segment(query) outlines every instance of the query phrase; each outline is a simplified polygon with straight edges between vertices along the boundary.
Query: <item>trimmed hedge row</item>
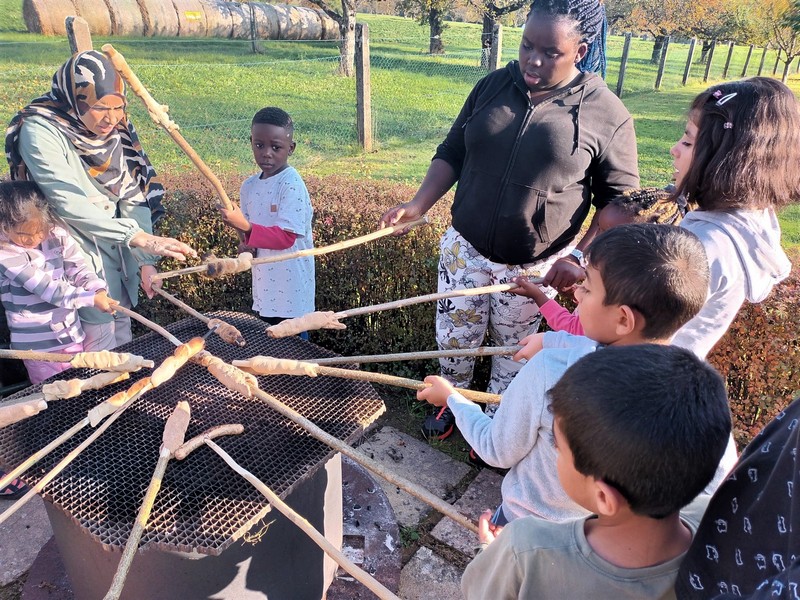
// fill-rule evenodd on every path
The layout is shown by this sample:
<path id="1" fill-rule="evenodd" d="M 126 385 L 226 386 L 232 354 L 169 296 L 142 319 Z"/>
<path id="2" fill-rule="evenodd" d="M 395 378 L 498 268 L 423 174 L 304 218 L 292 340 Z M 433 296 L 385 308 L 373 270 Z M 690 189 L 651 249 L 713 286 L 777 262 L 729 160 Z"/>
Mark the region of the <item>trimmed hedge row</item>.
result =
<path id="1" fill-rule="evenodd" d="M 795 266 L 790 277 L 761 305 L 745 305 L 728 331 L 708 359 L 726 377 L 737 442 L 744 445 L 800 392 L 800 318 L 797 313 L 800 300 L 800 253 L 797 248 L 789 255 Z M 436 292 L 439 238 L 449 224 L 449 202 L 443 200 L 429 214 L 430 224 L 401 237 L 389 237 L 317 258 L 317 309 L 337 311 Z M 384 209 L 411 198 L 416 188 L 403 184 L 338 177 L 319 178 L 309 177 L 305 179 L 315 208 L 314 237 L 317 248 L 373 232 Z M 346 319 L 347 330 L 311 332 L 311 341 L 343 355 L 375 354 L 436 349 L 433 326 L 435 305 L 430 303 Z M 164 182 L 169 192 L 166 198 L 167 215 L 158 225 L 159 234 L 174 236 L 192 245 L 199 252 L 227 256 L 235 255 L 238 241 L 231 229 L 223 226 L 215 209 L 216 197 L 211 189 L 196 177 L 166 176 Z M 192 275 L 167 280 L 164 287 L 201 312 L 220 310 L 250 312 L 251 303 L 250 273 L 243 273 L 222 279 L 210 279 Z M 418 379 L 439 370 L 434 360 L 368 365 L 364 367 Z M 142 298 L 138 311 L 162 325 L 185 317 L 184 313 L 158 296 L 152 300 Z M 231 191 L 239 189 L 240 179 L 224 178 L 222 183 Z M 486 363 L 477 369 L 475 385 L 486 378 Z M 162 271 L 186 265 L 167 260 L 161 264 Z"/>

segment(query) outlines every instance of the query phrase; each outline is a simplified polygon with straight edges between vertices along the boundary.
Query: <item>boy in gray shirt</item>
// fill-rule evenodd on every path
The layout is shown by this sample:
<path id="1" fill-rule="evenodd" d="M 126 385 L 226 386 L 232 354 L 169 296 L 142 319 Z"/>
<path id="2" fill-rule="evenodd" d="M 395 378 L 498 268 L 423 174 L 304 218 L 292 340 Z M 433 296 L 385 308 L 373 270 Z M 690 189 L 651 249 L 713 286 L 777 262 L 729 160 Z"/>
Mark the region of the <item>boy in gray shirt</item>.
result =
<path id="1" fill-rule="evenodd" d="M 486 512 L 481 518 L 479 537 L 485 548 L 468 566 L 461 582 L 466 600 L 534 598 L 541 599 L 588 598 L 599 600 L 675 598 L 673 588 L 679 565 L 690 544 L 709 497 L 697 496 L 711 479 L 725 449 L 731 425 L 724 382 L 715 370 L 688 351 L 673 346 L 637 345 L 610 348 L 587 355 L 571 366 L 549 393 L 554 419 L 554 440 L 547 440 L 556 447 L 558 477 L 568 496 L 592 515 L 558 524 L 531 516 L 513 521 L 495 537 Z M 684 512 L 678 512 L 695 498 Z"/>

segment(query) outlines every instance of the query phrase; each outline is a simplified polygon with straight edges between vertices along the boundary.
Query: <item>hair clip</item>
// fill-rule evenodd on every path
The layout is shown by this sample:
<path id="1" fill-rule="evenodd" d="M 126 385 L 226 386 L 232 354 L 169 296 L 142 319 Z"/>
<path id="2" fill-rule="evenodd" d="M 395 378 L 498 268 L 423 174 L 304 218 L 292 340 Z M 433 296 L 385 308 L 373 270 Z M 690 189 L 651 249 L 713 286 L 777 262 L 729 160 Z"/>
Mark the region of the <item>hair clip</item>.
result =
<path id="1" fill-rule="evenodd" d="M 733 123 L 729 121 L 727 122 L 725 122 L 723 126 L 724 129 L 732 129 L 733 127 Z"/>
<path id="2" fill-rule="evenodd" d="M 737 95 L 737 94 L 738 93 L 734 92 L 726 95 L 718 99 L 716 103 L 716 106 L 722 106 Z"/>

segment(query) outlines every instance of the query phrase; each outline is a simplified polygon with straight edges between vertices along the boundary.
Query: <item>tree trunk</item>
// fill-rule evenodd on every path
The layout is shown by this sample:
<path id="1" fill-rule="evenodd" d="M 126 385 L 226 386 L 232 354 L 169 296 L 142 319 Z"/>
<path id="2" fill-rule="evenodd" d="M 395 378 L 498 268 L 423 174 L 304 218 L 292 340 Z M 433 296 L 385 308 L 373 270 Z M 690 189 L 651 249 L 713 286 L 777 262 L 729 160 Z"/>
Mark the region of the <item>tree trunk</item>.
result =
<path id="1" fill-rule="evenodd" d="M 702 46 L 701 53 L 697 61 L 698 63 L 705 64 L 708 58 L 708 54 L 710 51 L 713 41 L 713 40 L 709 39 L 707 40 L 703 40 Z"/>
<path id="2" fill-rule="evenodd" d="M 655 39 L 650 61 L 653 64 L 659 64 L 660 62 L 666 36 L 662 35 L 658 35 Z"/>
<path id="3" fill-rule="evenodd" d="M 429 50 L 430 54 L 444 54 L 444 48 L 442 39 L 443 25 L 443 16 L 440 10 L 436 8 L 431 8 L 429 15 L 430 33 L 430 43 Z"/>
<path id="4" fill-rule="evenodd" d="M 488 13 L 484 13 L 483 18 L 481 41 L 481 67 L 488 68 L 493 38 L 493 33 L 494 27 L 497 21 L 495 17 Z"/>
<path id="5" fill-rule="evenodd" d="M 355 38 L 356 16 L 356 8 L 354 0 L 342 0 L 342 18 L 339 24 L 342 39 L 340 49 L 340 60 L 339 73 L 347 77 L 353 77 L 355 73 L 354 65 L 355 55 Z"/>

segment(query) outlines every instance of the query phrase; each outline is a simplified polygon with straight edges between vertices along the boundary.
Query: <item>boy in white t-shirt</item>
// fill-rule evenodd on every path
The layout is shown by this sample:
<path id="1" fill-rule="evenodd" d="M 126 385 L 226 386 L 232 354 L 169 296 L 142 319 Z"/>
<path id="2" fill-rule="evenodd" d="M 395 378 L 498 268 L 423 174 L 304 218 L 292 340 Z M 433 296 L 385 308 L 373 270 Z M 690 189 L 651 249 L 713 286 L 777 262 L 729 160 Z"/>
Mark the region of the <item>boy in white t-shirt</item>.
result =
<path id="1" fill-rule="evenodd" d="M 257 249 L 256 256 L 262 257 L 314 248 L 311 229 L 313 210 L 307 189 L 299 173 L 287 163 L 296 146 L 293 140 L 294 123 L 286 112 L 276 107 L 267 107 L 258 111 L 253 118 L 251 126 L 251 145 L 255 161 L 262 171 L 245 180 L 240 191 L 241 208 L 218 208 L 225 222 L 244 234 L 244 244 Z M 315 283 L 314 257 L 309 256 L 279 262 L 256 265 L 252 268 L 253 309 L 268 323 L 275 324 L 285 319 L 298 317 L 314 311 Z M 300 337 L 308 338 L 306 332 Z"/>

